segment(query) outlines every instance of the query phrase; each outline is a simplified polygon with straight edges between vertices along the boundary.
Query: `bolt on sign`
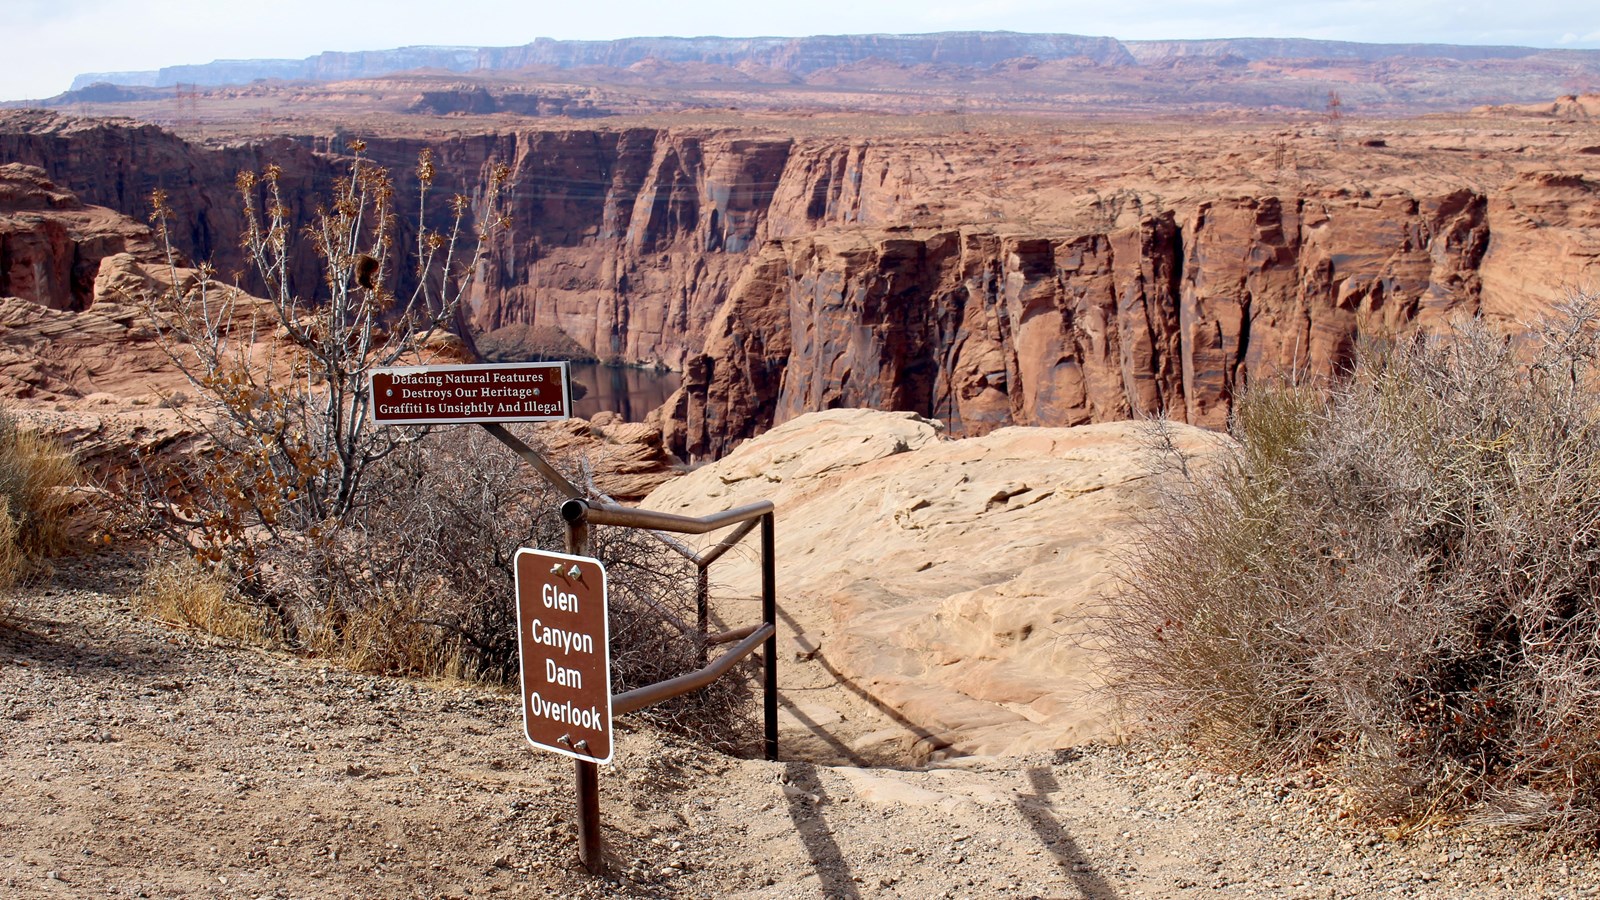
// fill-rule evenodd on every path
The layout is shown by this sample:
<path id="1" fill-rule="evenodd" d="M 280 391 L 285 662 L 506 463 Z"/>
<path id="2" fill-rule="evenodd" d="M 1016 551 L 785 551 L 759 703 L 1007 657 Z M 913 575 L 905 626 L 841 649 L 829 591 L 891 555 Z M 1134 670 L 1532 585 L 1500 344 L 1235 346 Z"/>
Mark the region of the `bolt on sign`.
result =
<path id="1" fill-rule="evenodd" d="M 449 424 L 552 421 L 570 418 L 572 408 L 568 362 L 394 367 L 372 369 L 368 377 L 372 421 L 377 424 Z"/>
<path id="2" fill-rule="evenodd" d="M 523 548 L 516 554 L 514 566 L 516 591 L 520 666 L 526 738 L 533 746 L 594 763 L 609 763 L 612 757 L 609 640 L 605 568 L 597 559 Z"/>

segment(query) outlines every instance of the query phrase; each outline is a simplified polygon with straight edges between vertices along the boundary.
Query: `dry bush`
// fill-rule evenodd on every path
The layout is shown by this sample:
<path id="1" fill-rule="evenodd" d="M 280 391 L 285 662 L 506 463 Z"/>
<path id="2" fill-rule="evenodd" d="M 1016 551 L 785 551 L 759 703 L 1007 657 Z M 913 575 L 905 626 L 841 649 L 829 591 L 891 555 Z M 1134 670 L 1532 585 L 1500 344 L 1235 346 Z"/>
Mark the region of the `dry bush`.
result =
<path id="1" fill-rule="evenodd" d="M 495 229 L 507 225 L 493 205 L 510 169 L 489 165 L 489 190 L 478 205 L 458 196 L 447 228 L 433 232 L 417 221 L 415 245 L 403 247 L 388 173 L 362 158 L 358 146 L 349 173 L 303 235 L 292 230 L 274 170 L 238 179 L 248 229 L 242 240 L 268 295 L 261 305 L 214 283 L 206 268 L 187 282 L 173 271 L 174 291 L 149 305 L 169 338 L 168 351 L 192 383 L 196 398 L 181 411 L 208 435 L 212 449 L 180 466 L 145 473 L 151 496 L 145 506 L 158 534 L 189 552 L 230 586 L 222 600 L 263 621 L 290 649 L 335 656 L 370 672 L 510 680 L 517 670 L 513 559 L 520 545 L 560 549 L 564 534 L 556 511 L 562 498 L 532 478 L 519 459 L 474 428 L 382 427 L 369 420 L 368 373 L 376 366 L 426 363 L 420 348 L 454 321 Z M 693 620 L 693 570 L 647 534 L 596 529 L 593 554 L 610 566 L 614 690 L 625 690 L 697 667 L 697 644 L 675 624 Z M 655 712 L 667 721 L 683 709 L 701 709 L 711 733 L 736 733 L 744 687 L 732 679 Z M 288 281 L 296 242 L 306 240 L 323 266 L 322 302 L 311 302 Z M 425 153 L 416 172 L 424 195 L 435 171 Z M 390 288 L 404 270 L 416 285 L 401 297 Z M 165 237 L 164 204 L 156 198 L 157 225 Z"/>
<path id="2" fill-rule="evenodd" d="M 459 677 L 514 684 L 518 665 L 513 561 L 518 547 L 563 550 L 565 533 L 558 511 L 563 497 L 481 429 L 464 427 L 434 434 L 373 468 L 359 528 L 343 529 L 329 541 L 274 542 L 259 548 L 269 601 L 258 605 L 283 619 L 308 648 L 374 673 Z M 607 564 L 614 693 L 679 675 L 700 666 L 695 633 L 694 567 L 649 534 L 634 529 L 592 528 L 590 553 Z M 693 695 L 653 708 L 646 716 L 662 725 L 718 735 L 722 745 L 731 748 L 753 733 L 745 720 L 750 692 L 741 680 L 729 677 Z M 582 482 L 580 460 L 555 460 L 575 482 Z M 537 438 L 525 433 L 524 441 L 538 448 Z"/>
<path id="3" fill-rule="evenodd" d="M 11 618 L 11 606 L 5 595 L 15 584 L 24 568 L 26 561 L 17 543 L 18 529 L 6 505 L 0 505 L 0 626 Z"/>
<path id="4" fill-rule="evenodd" d="M 1370 814 L 1408 816 L 1469 810 L 1488 820 L 1544 827 L 1553 838 L 1600 835 L 1600 378 L 1596 298 L 1583 298 L 1515 342 L 1476 322 L 1444 334 L 1367 347 L 1351 377 L 1329 390 L 1258 386 L 1239 401 L 1232 427 L 1241 451 L 1218 466 L 1169 465 L 1164 503 L 1149 520 L 1112 620 L 1113 651 L 1125 697 L 1148 717 L 1250 764 L 1320 763 L 1339 773 Z"/>
<path id="5" fill-rule="evenodd" d="M 72 502 L 67 490 L 81 482 L 81 474 L 71 456 L 48 439 L 34 432 L 20 430 L 14 418 L 0 405 L 0 590 L 44 566 L 44 559 L 69 551 L 72 542 L 70 526 Z"/>

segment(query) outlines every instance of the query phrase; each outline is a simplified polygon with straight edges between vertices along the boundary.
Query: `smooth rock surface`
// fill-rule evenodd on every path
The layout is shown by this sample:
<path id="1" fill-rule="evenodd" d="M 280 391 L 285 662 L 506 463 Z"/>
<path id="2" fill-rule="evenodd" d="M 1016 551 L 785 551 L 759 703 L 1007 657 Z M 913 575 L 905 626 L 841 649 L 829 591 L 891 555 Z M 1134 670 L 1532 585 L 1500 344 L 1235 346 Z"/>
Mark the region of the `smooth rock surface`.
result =
<path id="1" fill-rule="evenodd" d="M 700 516 L 765 498 L 775 502 L 779 599 L 785 622 L 779 635 L 801 634 L 822 648 L 812 661 L 783 663 L 779 681 L 794 702 L 827 703 L 845 720 L 826 729 L 840 757 L 924 759 L 933 754 L 1020 752 L 1114 738 L 1120 728 L 1103 687 L 1093 622 L 1114 573 L 1116 552 L 1136 539 L 1131 516 L 1153 501 L 1140 423 L 1124 422 L 1065 428 L 1008 427 L 978 438 L 946 440 L 935 423 L 908 413 L 832 410 L 801 416 L 742 446 L 726 458 L 658 488 L 645 502 L 652 508 Z M 728 598 L 753 598 L 759 592 L 758 553 L 752 548 L 711 569 Z M 1199 453 L 1225 447 L 1225 437 L 1179 425 L 1179 445 Z M 728 599 L 718 608 L 732 626 L 753 619 L 759 610 L 747 599 Z"/>

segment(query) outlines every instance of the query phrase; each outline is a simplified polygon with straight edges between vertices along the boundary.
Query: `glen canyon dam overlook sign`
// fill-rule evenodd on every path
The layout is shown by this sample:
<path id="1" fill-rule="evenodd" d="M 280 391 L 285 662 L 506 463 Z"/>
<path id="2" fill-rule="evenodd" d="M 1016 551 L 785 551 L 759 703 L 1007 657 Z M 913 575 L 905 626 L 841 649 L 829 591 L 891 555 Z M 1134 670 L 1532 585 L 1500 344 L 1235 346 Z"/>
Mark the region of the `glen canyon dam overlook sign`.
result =
<path id="1" fill-rule="evenodd" d="M 514 563 L 519 650 L 525 736 L 534 747 L 597 763 L 610 763 L 612 755 L 608 612 L 605 568 L 597 559 L 523 548 L 517 552 Z"/>
<path id="2" fill-rule="evenodd" d="M 418 366 L 373 369 L 369 376 L 371 415 L 376 424 L 455 424 L 552 421 L 570 418 L 572 408 L 568 362 L 507 364 Z"/>

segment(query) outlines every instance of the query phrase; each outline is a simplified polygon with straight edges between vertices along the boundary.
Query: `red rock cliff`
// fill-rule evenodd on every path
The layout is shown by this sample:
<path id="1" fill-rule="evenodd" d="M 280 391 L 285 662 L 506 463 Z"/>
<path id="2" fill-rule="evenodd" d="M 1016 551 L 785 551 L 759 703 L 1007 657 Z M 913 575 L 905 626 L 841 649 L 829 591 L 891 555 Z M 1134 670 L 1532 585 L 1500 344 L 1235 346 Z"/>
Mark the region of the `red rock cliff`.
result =
<path id="1" fill-rule="evenodd" d="M 854 406 L 911 410 L 944 418 L 960 430 L 981 433 L 1006 424 L 1071 425 L 1163 412 L 1196 424 L 1221 426 L 1233 395 L 1252 378 L 1293 368 L 1313 375 L 1327 375 L 1347 365 L 1363 327 L 1394 331 L 1441 324 L 1456 310 L 1476 311 L 1483 292 L 1479 272 L 1490 234 L 1486 198 L 1467 191 L 1438 196 L 1238 197 L 1203 201 L 1181 215 L 1169 212 L 1105 233 L 1041 235 L 972 228 L 818 234 L 769 244 L 752 265 L 709 330 L 704 353 L 690 360 L 683 388 L 667 408 L 675 448 L 689 457 L 715 457 L 738 441 L 809 410 Z"/>
<path id="2" fill-rule="evenodd" d="M 1429 131 L 1406 137 L 1408 146 L 1332 154 L 1279 137 L 1226 134 L 1150 142 L 1132 156 L 1122 141 L 996 135 L 905 138 L 805 138 L 635 128 L 536 130 L 458 136 L 434 142 L 440 174 L 434 198 L 481 192 L 488 170 L 503 162 L 514 172 L 508 216 L 467 313 L 471 329 L 558 328 L 602 358 L 683 369 L 685 387 L 663 412 L 671 448 L 688 458 L 719 456 L 737 441 L 808 410 L 860 404 L 948 418 L 961 431 L 982 432 L 1007 423 L 1070 424 L 1162 411 L 1197 424 L 1220 425 L 1236 392 L 1254 378 L 1290 367 L 1315 376 L 1344 367 L 1363 328 L 1438 327 L 1458 310 L 1515 322 L 1600 274 L 1600 177 L 1591 158 L 1554 148 L 1547 169 L 1525 164 L 1510 176 Z M 143 217 L 149 189 L 164 188 L 178 206 L 180 248 L 227 271 L 239 266 L 234 175 L 276 161 L 301 222 L 341 166 L 336 138 L 198 148 L 152 127 L 12 112 L 0 116 L 0 159 L 34 164 L 85 201 Z M 406 181 L 423 139 L 368 139 L 369 153 Z M 1316 152 L 1323 168 L 1305 176 L 1296 154 Z M 300 261 L 301 283 L 314 283 L 312 260 Z"/>

